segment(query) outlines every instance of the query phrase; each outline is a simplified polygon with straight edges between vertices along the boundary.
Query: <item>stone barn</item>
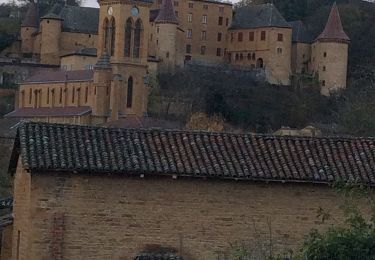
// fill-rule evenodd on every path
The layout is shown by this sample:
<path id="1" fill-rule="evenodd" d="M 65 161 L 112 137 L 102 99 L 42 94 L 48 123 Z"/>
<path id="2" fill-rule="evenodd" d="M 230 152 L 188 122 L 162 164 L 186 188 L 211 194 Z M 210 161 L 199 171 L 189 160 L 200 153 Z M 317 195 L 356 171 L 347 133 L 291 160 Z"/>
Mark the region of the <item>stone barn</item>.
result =
<path id="1" fill-rule="evenodd" d="M 335 181 L 358 181 L 371 185 L 375 184 L 375 140 L 370 138 L 312 137 L 300 137 L 198 132 L 152 129 L 126 129 L 41 123 L 22 123 L 19 128 L 10 168 L 14 178 L 14 188 L 12 254 L 13 260 L 88 259 L 157 259 L 190 259 L 228 259 L 231 246 L 237 243 L 247 243 L 260 258 L 267 253 L 276 253 L 286 249 L 297 250 L 312 228 L 324 229 L 330 225 L 330 221 L 322 223 L 317 218 L 317 211 L 321 208 L 330 210 L 336 220 L 341 218 L 339 206 L 343 199 L 328 185 Z"/>

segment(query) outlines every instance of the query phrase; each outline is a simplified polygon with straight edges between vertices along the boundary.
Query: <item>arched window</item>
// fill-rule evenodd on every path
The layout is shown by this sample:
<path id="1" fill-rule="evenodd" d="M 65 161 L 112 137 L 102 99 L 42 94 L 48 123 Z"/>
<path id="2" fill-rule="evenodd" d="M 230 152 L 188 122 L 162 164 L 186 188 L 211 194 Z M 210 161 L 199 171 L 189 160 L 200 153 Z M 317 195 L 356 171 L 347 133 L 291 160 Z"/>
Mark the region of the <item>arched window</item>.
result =
<path id="1" fill-rule="evenodd" d="M 247 60 L 251 60 L 251 53 L 248 53 L 247 58 Z"/>
<path id="2" fill-rule="evenodd" d="M 256 57 L 254 52 L 252 55 L 252 60 L 255 60 Z"/>
<path id="3" fill-rule="evenodd" d="M 110 53 L 112 57 L 114 55 L 115 45 L 115 19 L 112 17 L 109 30 L 110 32 Z"/>
<path id="4" fill-rule="evenodd" d="M 127 108 L 131 108 L 132 106 L 133 89 L 133 78 L 131 77 L 130 76 L 128 80 L 127 97 L 127 102 L 126 104 Z"/>
<path id="5" fill-rule="evenodd" d="M 104 49 L 105 51 L 108 50 L 109 42 L 109 37 L 110 33 L 109 32 L 109 27 L 108 20 L 106 17 L 103 24 L 104 36 Z"/>
<path id="6" fill-rule="evenodd" d="M 126 22 L 125 29 L 125 38 L 124 55 L 126 57 L 130 57 L 131 50 L 132 30 L 133 23 L 131 18 L 128 18 Z"/>
<path id="7" fill-rule="evenodd" d="M 139 19 L 138 19 L 135 24 L 134 37 L 134 42 L 133 57 L 138 58 L 140 57 L 140 49 L 141 43 L 142 25 L 142 21 Z"/>
<path id="8" fill-rule="evenodd" d="M 258 58 L 257 63 L 257 68 L 263 68 L 264 64 L 263 63 L 263 59 L 262 58 Z"/>

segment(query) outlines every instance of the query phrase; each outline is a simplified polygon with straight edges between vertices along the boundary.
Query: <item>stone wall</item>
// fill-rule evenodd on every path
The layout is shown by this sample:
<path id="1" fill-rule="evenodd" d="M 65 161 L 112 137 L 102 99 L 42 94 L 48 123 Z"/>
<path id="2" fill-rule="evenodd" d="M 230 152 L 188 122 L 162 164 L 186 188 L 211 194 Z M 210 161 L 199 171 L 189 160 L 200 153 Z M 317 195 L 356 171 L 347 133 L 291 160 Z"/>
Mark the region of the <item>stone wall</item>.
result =
<path id="1" fill-rule="evenodd" d="M 129 177 L 113 175 L 77 174 L 28 173 L 18 168 L 15 178 L 14 200 L 14 211 L 13 260 L 19 247 L 19 260 L 26 259 L 132 259 L 138 252 L 150 247 L 161 247 L 173 248 L 187 259 L 222 259 L 230 247 L 229 243 L 244 242 L 250 245 L 261 260 L 263 255 L 271 250 L 274 254 L 288 248 L 296 250 L 301 244 L 305 235 L 313 228 L 327 228 L 330 222 L 323 224 L 316 218 L 319 207 L 330 211 L 336 220 L 340 220 L 341 212 L 338 208 L 342 201 L 332 189 L 325 185 L 266 183 L 243 182 L 163 177 Z"/>

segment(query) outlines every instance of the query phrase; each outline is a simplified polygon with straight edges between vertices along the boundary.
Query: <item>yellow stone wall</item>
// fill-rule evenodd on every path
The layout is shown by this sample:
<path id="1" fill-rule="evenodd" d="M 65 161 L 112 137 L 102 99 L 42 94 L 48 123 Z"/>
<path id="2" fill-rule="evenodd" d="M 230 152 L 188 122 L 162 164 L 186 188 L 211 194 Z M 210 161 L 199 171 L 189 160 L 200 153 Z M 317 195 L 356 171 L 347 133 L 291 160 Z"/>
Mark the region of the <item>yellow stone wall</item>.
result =
<path id="1" fill-rule="evenodd" d="M 192 60 L 196 60 L 210 63 L 223 62 L 224 52 L 226 48 L 226 41 L 225 39 L 227 30 L 232 20 L 232 5 L 225 3 L 215 3 L 208 1 L 186 0 L 172 1 L 174 5 L 174 9 L 177 13 L 177 17 L 179 22 L 179 27 L 184 33 L 183 41 L 181 45 L 181 51 L 184 56 L 191 56 Z M 186 45 L 188 44 L 192 45 L 191 54 L 186 53 Z M 161 1 L 154 1 L 153 8 L 159 8 L 161 4 Z M 187 36 L 187 30 L 192 28 L 192 37 L 190 40 Z M 204 55 L 201 55 L 201 46 L 206 46 L 206 51 Z M 203 23 L 202 20 L 203 15 L 207 15 L 207 24 Z M 219 17 L 223 17 L 223 21 L 222 25 L 218 25 Z M 206 31 L 206 40 L 202 39 L 202 31 Z M 222 37 L 221 41 L 218 41 L 218 32 L 222 33 Z M 221 56 L 217 56 L 217 48 L 221 48 Z M 192 15 L 191 23 L 187 18 L 190 14 Z M 194 5 L 191 9 L 189 3 Z M 161 45 L 163 41 L 160 37 Z M 175 2 L 179 2 L 176 6 Z M 206 10 L 204 6 L 208 6 Z M 228 19 L 228 23 L 227 25 L 226 19 Z"/>
<path id="2" fill-rule="evenodd" d="M 47 64 L 60 65 L 60 51 L 62 47 L 60 43 L 61 29 L 61 20 L 55 19 L 42 19 L 40 25 L 40 29 L 42 33 L 41 36 L 40 62 L 43 64 Z"/>
<path id="3" fill-rule="evenodd" d="M 85 48 L 96 48 L 98 37 L 98 35 L 94 34 L 83 33 L 69 32 L 61 32 L 60 46 L 60 53 L 62 54 L 69 53 L 75 50 Z"/>
<path id="4" fill-rule="evenodd" d="M 92 69 L 96 63 L 97 61 L 97 57 L 80 55 L 71 55 L 67 56 L 61 57 L 61 68 L 65 70 L 79 70 Z"/>
<path id="5" fill-rule="evenodd" d="M 271 245 L 274 255 L 286 249 L 297 251 L 312 228 L 325 229 L 342 220 L 342 212 L 339 207 L 344 202 L 331 187 L 324 185 L 265 183 L 178 178 L 174 180 L 170 177 L 139 178 L 113 174 L 97 175 L 93 173 L 83 174 L 27 173 L 19 167 L 15 176 L 14 193 L 14 228 L 13 245 L 17 244 L 17 230 L 21 233 L 20 260 L 53 259 L 53 255 L 60 251 L 62 259 L 87 259 L 96 260 L 109 259 L 114 260 L 133 259 L 135 255 L 149 245 L 174 248 L 187 260 L 210 260 L 223 259 L 225 253 L 229 253 L 230 243 L 243 242 L 256 250 L 268 250 Z M 332 217 L 322 224 L 317 215 L 320 208 L 329 212 Z M 60 222 L 56 223 L 55 217 L 60 215 Z M 365 209 L 367 203 L 360 201 Z M 14 254 L 12 259 L 17 260 Z"/>
<path id="6" fill-rule="evenodd" d="M 273 84 L 290 85 L 291 65 L 291 55 L 292 49 L 291 42 L 292 32 L 291 28 L 281 28 L 269 27 L 271 28 L 264 27 L 266 28 L 229 30 L 228 33 L 228 47 L 227 51 L 230 56 L 230 63 L 235 65 L 259 67 L 257 63 L 261 58 L 263 61 L 263 66 L 266 71 L 267 81 Z M 278 34 L 282 34 L 283 41 L 278 41 Z M 260 39 L 262 32 L 265 32 L 265 40 Z M 254 33 L 254 39 L 252 42 L 250 38 L 250 33 Z M 239 36 L 242 32 L 242 41 L 239 40 Z M 255 59 L 253 59 L 253 53 L 255 53 Z M 281 52 L 277 51 L 281 48 Z M 240 58 L 242 54 L 242 59 Z"/>
<path id="7" fill-rule="evenodd" d="M 53 107 L 76 106 L 92 106 L 93 104 L 94 89 L 92 81 L 78 81 L 74 82 L 63 83 L 59 82 L 53 83 L 45 83 L 25 84 L 21 84 L 18 93 L 19 107 Z M 35 91 L 39 91 L 36 93 Z"/>
<path id="8" fill-rule="evenodd" d="M 21 47 L 21 52 L 24 53 L 33 53 L 34 37 L 31 35 L 36 32 L 37 32 L 38 29 L 33 27 L 21 27 L 21 40 L 22 38 Z"/>
<path id="9" fill-rule="evenodd" d="M 311 59 L 311 44 L 305 43 L 293 43 L 292 46 L 292 52 L 291 56 L 292 60 L 292 72 L 295 73 L 300 74 L 304 71 L 306 73 L 307 73 L 309 69 L 308 65 Z"/>
<path id="10" fill-rule="evenodd" d="M 330 42 L 318 42 L 320 41 L 313 43 L 312 47 L 311 64 L 311 69 L 313 73 L 317 73 L 319 76 L 319 81 L 321 90 L 321 94 L 327 96 L 331 93 L 341 89 L 346 88 L 347 71 L 348 51 L 348 43 Z"/>

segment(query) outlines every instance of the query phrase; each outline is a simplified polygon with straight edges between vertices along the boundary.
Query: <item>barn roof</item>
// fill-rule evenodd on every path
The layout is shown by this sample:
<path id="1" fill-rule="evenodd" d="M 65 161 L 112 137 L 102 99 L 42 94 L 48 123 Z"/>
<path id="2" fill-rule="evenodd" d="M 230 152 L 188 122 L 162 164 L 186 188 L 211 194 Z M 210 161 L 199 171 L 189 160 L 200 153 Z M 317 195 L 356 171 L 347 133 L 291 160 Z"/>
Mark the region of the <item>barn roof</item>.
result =
<path id="1" fill-rule="evenodd" d="M 64 172 L 110 174 L 124 174 L 133 175 L 141 174 L 145 176 L 160 175 L 166 175 L 186 177 L 198 177 L 222 179 L 320 183 L 328 183 L 340 180 L 345 181 L 358 181 L 372 185 L 375 185 L 375 138 L 335 137 L 301 137 L 219 133 L 153 129 L 127 129 L 29 122 L 20 124 L 16 140 L 24 168 L 31 171 L 48 172 Z"/>

